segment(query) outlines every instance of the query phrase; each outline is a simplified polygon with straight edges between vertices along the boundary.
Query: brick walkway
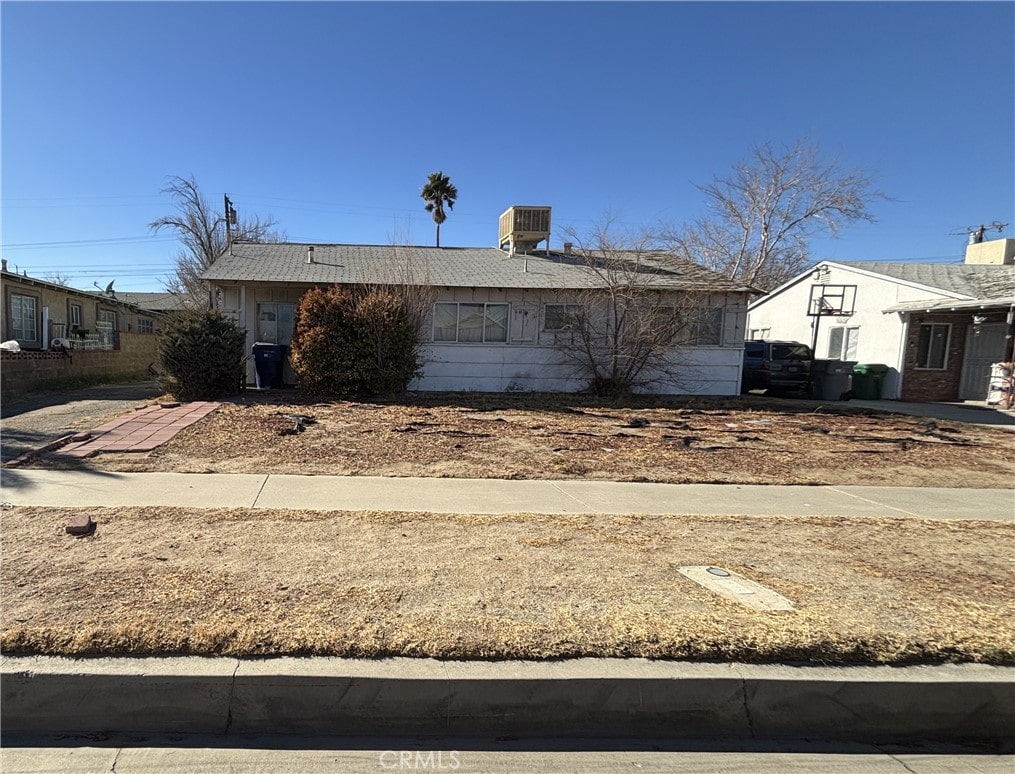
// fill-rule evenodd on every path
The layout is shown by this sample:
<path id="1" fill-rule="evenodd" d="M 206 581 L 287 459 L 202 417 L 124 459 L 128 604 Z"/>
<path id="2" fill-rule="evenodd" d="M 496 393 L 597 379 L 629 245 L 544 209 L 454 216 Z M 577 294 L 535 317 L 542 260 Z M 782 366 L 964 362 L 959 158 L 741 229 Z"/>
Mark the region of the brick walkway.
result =
<path id="1" fill-rule="evenodd" d="M 73 442 L 51 453 L 52 456 L 76 459 L 88 457 L 99 452 L 143 452 L 152 450 L 172 438 L 181 430 L 193 424 L 218 408 L 222 404 L 215 402 L 190 402 L 171 408 L 151 406 L 120 417 L 90 431 L 90 439 L 78 442 Z"/>

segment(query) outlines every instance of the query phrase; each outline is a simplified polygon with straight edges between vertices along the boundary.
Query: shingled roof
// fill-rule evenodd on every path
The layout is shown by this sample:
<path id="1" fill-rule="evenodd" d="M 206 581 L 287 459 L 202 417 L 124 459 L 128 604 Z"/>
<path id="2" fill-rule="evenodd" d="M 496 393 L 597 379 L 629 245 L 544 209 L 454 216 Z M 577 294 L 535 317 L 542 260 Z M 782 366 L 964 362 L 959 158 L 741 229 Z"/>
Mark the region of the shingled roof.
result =
<path id="1" fill-rule="evenodd" d="M 307 261 L 309 245 L 305 243 L 235 243 L 229 252 L 217 259 L 201 276 L 210 281 L 316 284 L 383 284 L 392 280 L 406 265 L 410 266 L 413 276 L 429 285 L 452 287 L 479 287 L 533 289 L 579 289 L 599 286 L 601 282 L 581 257 L 552 251 L 527 256 L 510 254 L 497 248 L 481 248 L 326 244 L 314 244 L 313 263 Z M 740 283 L 734 282 L 697 264 L 662 253 L 640 253 L 641 271 L 653 285 L 660 288 L 722 292 L 758 292 Z"/>
<path id="2" fill-rule="evenodd" d="M 907 263 L 880 262 L 834 262 L 839 265 L 850 267 L 925 286 L 972 299 L 1006 298 L 1015 295 L 1015 266 L 1005 265 Z"/>

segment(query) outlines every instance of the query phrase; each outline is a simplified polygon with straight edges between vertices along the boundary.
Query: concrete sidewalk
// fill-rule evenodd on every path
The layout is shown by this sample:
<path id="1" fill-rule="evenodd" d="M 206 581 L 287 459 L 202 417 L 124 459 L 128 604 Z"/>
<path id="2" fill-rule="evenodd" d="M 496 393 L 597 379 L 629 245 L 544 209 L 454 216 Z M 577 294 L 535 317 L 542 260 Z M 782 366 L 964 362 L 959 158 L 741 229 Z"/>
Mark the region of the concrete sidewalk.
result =
<path id="1" fill-rule="evenodd" d="M 685 485 L 597 481 L 350 477 L 243 474 L 123 473 L 85 470 L 4 469 L 0 475 L 3 501 L 15 505 L 79 507 L 134 506 L 224 507 L 332 510 L 388 510 L 486 514 L 512 512 L 565 513 L 835 516 L 891 516 L 936 519 L 1015 520 L 1015 496 L 1011 490 L 871 487 L 719 485 Z"/>

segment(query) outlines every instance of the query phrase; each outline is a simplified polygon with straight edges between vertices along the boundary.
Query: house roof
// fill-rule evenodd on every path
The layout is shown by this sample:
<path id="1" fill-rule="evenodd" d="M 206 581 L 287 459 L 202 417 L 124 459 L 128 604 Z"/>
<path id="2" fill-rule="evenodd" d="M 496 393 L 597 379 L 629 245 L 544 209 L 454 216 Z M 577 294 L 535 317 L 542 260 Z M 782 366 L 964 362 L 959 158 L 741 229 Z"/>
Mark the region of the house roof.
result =
<path id="1" fill-rule="evenodd" d="M 838 265 L 862 270 L 964 296 L 970 299 L 1000 298 L 1015 295 L 1015 266 L 989 265 L 874 262 L 832 262 Z"/>
<path id="2" fill-rule="evenodd" d="M 527 256 L 510 254 L 497 248 L 482 248 L 325 244 L 314 244 L 314 263 L 307 262 L 309 244 L 303 243 L 234 243 L 230 252 L 219 257 L 201 276 L 208 281 L 223 281 L 316 284 L 389 284 L 407 280 L 420 284 L 451 287 L 484 287 L 530 289 L 577 289 L 597 287 L 602 283 L 579 256 L 553 252 Z M 741 283 L 731 281 L 697 264 L 662 253 L 641 253 L 641 272 L 655 287 L 716 292 L 757 292 Z"/>
<path id="3" fill-rule="evenodd" d="M 57 283 L 9 271 L 0 271 L 0 275 L 5 282 L 48 288 L 75 297 L 84 298 L 101 302 L 107 305 L 117 305 L 144 312 L 149 310 L 139 307 L 136 303 L 123 298 L 128 294 L 120 293 L 111 296 L 102 293 L 68 287 Z"/>
<path id="4" fill-rule="evenodd" d="M 186 308 L 186 296 L 167 292 L 117 292 L 117 297 L 144 310 L 155 311 L 173 311 Z"/>

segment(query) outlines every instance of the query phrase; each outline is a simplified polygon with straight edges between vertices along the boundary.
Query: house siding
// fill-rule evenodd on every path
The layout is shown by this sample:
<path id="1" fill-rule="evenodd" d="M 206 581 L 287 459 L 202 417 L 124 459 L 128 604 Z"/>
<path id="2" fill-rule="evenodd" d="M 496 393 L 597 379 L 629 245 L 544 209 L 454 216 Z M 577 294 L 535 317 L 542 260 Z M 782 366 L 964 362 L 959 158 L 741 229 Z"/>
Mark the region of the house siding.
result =
<path id="1" fill-rule="evenodd" d="M 432 341 L 432 319 L 424 323 L 423 374 L 410 384 L 410 389 L 423 391 L 542 392 L 568 392 L 586 389 L 589 379 L 567 360 L 555 343 L 553 334 L 542 330 L 542 314 L 545 303 L 560 303 L 568 301 L 567 293 L 550 290 L 442 287 L 436 289 L 436 302 L 510 303 L 508 341 L 504 343 L 441 343 Z M 653 380 L 641 391 L 674 394 L 733 395 L 739 393 L 744 327 L 746 319 L 746 296 L 735 293 L 717 293 L 709 297 L 709 303 L 724 306 L 722 346 L 692 347 L 673 353 L 670 365 L 680 372 L 676 381 Z M 311 286 L 241 284 L 217 286 L 222 311 L 246 330 L 246 351 L 249 356 L 257 335 L 257 303 L 296 303 Z M 249 385 L 255 382 L 254 364 L 248 356 L 246 372 Z"/>

